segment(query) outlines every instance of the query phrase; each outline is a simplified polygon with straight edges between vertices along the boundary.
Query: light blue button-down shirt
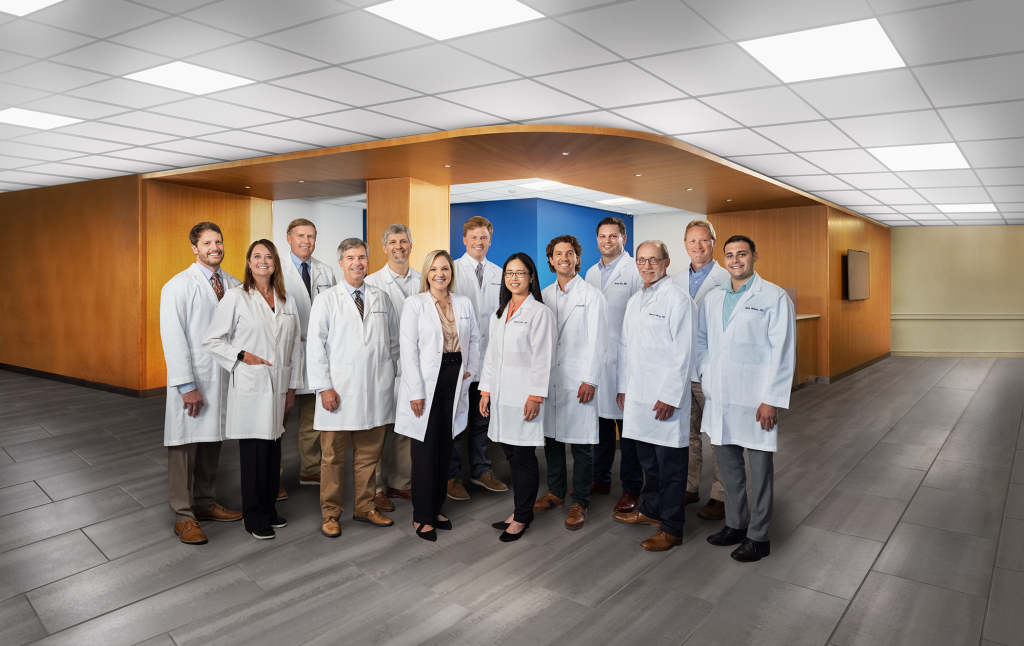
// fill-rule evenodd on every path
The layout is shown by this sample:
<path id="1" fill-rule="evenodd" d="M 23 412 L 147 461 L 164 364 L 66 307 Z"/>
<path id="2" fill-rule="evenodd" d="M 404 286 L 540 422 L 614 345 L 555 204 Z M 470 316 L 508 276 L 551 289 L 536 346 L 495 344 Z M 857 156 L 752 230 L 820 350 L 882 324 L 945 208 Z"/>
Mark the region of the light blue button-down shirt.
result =
<path id="1" fill-rule="evenodd" d="M 606 283 L 608 279 L 613 273 L 618 264 L 624 261 L 624 258 L 628 258 L 628 254 L 624 251 L 621 255 L 609 264 L 605 266 L 603 256 L 598 265 L 600 273 L 602 290 L 606 287 Z"/>
<path id="2" fill-rule="evenodd" d="M 722 287 L 726 292 L 723 308 L 723 330 L 727 328 L 729 322 L 733 311 L 740 299 L 743 293 L 747 291 L 753 281 L 753 275 L 741 287 L 738 291 L 733 291 L 732 280 L 728 280 Z"/>
<path id="3" fill-rule="evenodd" d="M 364 294 L 365 288 L 365 281 L 362 287 L 358 288 L 358 289 L 352 286 L 343 278 L 340 282 L 353 299 L 354 301 L 357 292 L 365 303 L 365 298 Z"/>
<path id="4" fill-rule="evenodd" d="M 196 389 L 197 387 L 194 381 L 189 383 L 178 385 L 177 388 L 180 396 Z M 197 262 L 196 264 L 212 287 L 213 283 L 213 272 L 211 271 L 203 265 Z M 223 272 L 218 268 L 217 274 L 221 282 L 222 289 L 225 282 Z"/>
<path id="5" fill-rule="evenodd" d="M 294 265 L 301 278 L 302 272 L 302 265 L 307 264 L 311 276 L 311 272 L 312 274 L 310 261 L 304 261 L 299 258 L 293 253 L 289 251 L 289 254 Z"/>
<path id="6" fill-rule="evenodd" d="M 703 266 L 701 269 L 694 271 L 692 264 L 688 265 L 689 279 L 689 294 L 694 301 L 698 292 L 704 281 L 715 265 L 715 260 Z"/>

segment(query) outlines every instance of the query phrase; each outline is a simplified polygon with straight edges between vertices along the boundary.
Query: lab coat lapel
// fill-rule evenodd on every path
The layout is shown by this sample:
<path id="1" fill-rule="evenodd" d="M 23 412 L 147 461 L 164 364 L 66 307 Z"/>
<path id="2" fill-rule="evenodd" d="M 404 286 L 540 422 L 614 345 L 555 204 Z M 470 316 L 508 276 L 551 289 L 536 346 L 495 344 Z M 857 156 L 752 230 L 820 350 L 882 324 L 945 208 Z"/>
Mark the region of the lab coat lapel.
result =
<path id="1" fill-rule="evenodd" d="M 437 332 L 440 332 L 443 336 L 443 330 L 437 308 L 434 303 L 432 295 L 428 292 L 425 292 L 418 296 L 422 299 L 425 295 L 424 305 L 427 318 L 432 321 Z M 455 312 L 454 303 L 452 303 L 452 309 L 457 321 L 459 320 L 458 316 L 458 312 Z"/>
<path id="2" fill-rule="evenodd" d="M 572 285 L 572 290 L 563 303 L 558 308 L 558 327 L 558 338 L 560 339 L 563 330 L 569 318 L 575 310 L 582 297 L 583 289 L 578 285 Z M 558 287 L 556 282 L 555 293 L 556 304 L 558 297 Z M 572 280 L 577 280 L 578 277 Z"/>
<path id="3" fill-rule="evenodd" d="M 197 263 L 195 263 L 189 267 L 189 271 L 198 285 L 203 298 L 216 304 L 218 301 L 216 294 L 210 281 L 207 279 Z M 225 280 L 221 277 L 222 287 L 226 290 L 229 288 L 224 284 Z"/>
<path id="4" fill-rule="evenodd" d="M 738 311 L 741 311 L 745 304 L 754 296 L 755 292 L 759 292 L 761 286 L 760 281 L 760 277 L 755 273 L 750 280 L 750 285 L 744 294 L 743 293 L 731 312 L 729 321 L 731 322 Z"/>

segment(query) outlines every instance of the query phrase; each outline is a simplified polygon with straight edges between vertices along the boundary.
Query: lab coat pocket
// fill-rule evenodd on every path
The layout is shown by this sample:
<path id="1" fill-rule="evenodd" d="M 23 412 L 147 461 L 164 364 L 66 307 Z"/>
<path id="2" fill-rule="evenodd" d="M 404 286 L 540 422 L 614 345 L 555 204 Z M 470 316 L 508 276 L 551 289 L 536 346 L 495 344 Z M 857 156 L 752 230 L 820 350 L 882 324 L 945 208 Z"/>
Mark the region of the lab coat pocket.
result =
<path id="1" fill-rule="evenodd" d="M 271 379 L 268 366 L 262 364 L 253 366 L 241 362 L 234 370 L 234 384 L 236 389 L 243 392 L 264 393 L 268 393 L 272 392 Z"/>
<path id="2" fill-rule="evenodd" d="M 738 343 L 756 345 L 763 345 L 767 336 L 768 316 L 765 311 L 751 307 L 747 307 L 735 313 L 733 319 L 729 324 L 730 328 L 735 326 L 734 337 Z"/>
<path id="3" fill-rule="evenodd" d="M 393 391 L 395 386 L 395 374 L 391 359 L 386 360 L 378 363 L 376 372 L 377 390 L 382 393 Z"/>

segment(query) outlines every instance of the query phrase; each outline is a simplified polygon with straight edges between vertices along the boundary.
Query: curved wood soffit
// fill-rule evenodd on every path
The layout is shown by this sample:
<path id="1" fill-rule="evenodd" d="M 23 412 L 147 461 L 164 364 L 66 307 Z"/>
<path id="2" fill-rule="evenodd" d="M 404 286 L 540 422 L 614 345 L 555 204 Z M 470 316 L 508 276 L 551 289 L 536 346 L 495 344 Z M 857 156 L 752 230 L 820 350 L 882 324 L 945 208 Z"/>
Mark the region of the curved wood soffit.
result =
<path id="1" fill-rule="evenodd" d="M 274 200 L 352 195 L 365 192 L 365 181 L 407 176 L 440 186 L 537 177 L 698 213 L 709 214 L 824 204 L 866 220 L 860 215 L 670 137 L 630 130 L 583 126 L 535 125 L 509 125 L 470 128 L 277 155 L 147 174 L 142 178 Z"/>

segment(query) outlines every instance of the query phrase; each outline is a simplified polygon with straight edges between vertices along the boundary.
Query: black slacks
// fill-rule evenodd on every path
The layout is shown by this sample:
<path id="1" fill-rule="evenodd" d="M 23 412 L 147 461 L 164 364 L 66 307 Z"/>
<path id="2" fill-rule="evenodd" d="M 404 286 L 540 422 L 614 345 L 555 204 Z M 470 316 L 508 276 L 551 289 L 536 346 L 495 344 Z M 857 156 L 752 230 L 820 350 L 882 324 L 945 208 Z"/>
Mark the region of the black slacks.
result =
<path id="1" fill-rule="evenodd" d="M 242 507 L 243 519 L 246 530 L 251 532 L 271 529 L 271 519 L 277 518 L 276 501 L 280 483 L 281 440 L 249 439 L 239 439 Z"/>
<path id="2" fill-rule="evenodd" d="M 528 524 L 534 519 L 533 506 L 538 496 L 539 484 L 539 464 L 534 446 L 521 446 L 502 444 L 503 451 L 509 463 L 510 469 L 515 509 L 513 517 L 514 521 Z"/>
<path id="3" fill-rule="evenodd" d="M 453 433 L 453 415 L 455 403 L 455 393 L 462 375 L 462 357 L 460 352 L 443 354 L 423 441 L 411 440 L 412 464 L 412 488 L 413 520 L 417 523 L 435 525 L 447 496 L 447 484 L 454 442 Z"/>

